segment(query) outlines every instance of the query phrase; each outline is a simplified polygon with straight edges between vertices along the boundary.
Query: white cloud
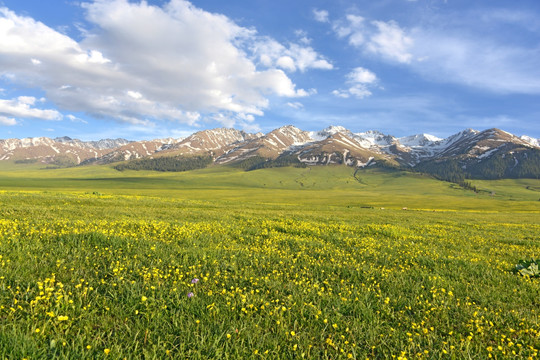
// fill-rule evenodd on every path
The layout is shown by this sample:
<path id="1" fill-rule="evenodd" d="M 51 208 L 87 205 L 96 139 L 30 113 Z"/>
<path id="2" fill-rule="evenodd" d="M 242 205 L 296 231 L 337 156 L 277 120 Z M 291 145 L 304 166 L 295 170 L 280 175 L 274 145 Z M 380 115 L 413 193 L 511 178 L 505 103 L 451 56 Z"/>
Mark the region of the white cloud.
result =
<path id="1" fill-rule="evenodd" d="M 77 117 L 71 114 L 68 114 L 66 117 L 72 122 L 77 122 L 86 124 L 89 123 L 85 120 Z"/>
<path id="2" fill-rule="evenodd" d="M 247 124 L 243 123 L 245 124 L 240 124 L 242 125 L 242 129 L 247 132 L 252 133 L 260 132 L 261 130 L 260 126 L 257 124 Z"/>
<path id="3" fill-rule="evenodd" d="M 312 88 L 307 91 L 303 89 L 299 90 L 297 93 L 297 97 L 305 97 L 310 96 L 316 94 L 317 94 L 317 90 L 313 88 Z"/>
<path id="4" fill-rule="evenodd" d="M 341 38 L 348 37 L 349 43 L 354 46 L 359 46 L 363 44 L 365 39 L 364 33 L 366 32 L 365 19 L 361 16 L 356 15 L 352 14 L 348 14 L 344 20 L 336 21 L 332 26 L 337 36 Z"/>
<path id="5" fill-rule="evenodd" d="M 204 11 L 183 0 L 172 0 L 160 7 L 151 5 L 146 2 L 132 3 L 125 0 L 97 0 L 83 4 L 90 27 L 82 33 L 83 40 L 79 42 L 29 17 L 20 16 L 5 8 L 0 9 L 0 75 L 12 82 L 43 89 L 48 99 L 65 111 L 84 112 L 94 117 L 119 120 L 135 124 L 148 124 L 157 120 L 170 120 L 194 125 L 207 114 L 225 113 L 240 121 L 238 114 L 262 115 L 265 108 L 269 106 L 268 96 L 300 97 L 308 95 L 307 91 L 298 88 L 283 71 L 305 71 L 309 69 L 331 69 L 332 65 L 310 47 L 297 44 L 283 45 L 272 39 L 258 36 L 255 30 L 240 27 L 225 16 Z"/>
<path id="6" fill-rule="evenodd" d="M 311 43 L 312 39 L 309 38 L 307 32 L 303 30 L 295 30 L 295 34 L 298 38 L 300 43 L 305 45 L 309 45 Z"/>
<path id="7" fill-rule="evenodd" d="M 27 96 L 19 96 L 17 99 L 18 103 L 24 106 L 27 106 L 34 105 L 37 100 L 35 97 Z"/>
<path id="8" fill-rule="evenodd" d="M 367 22 L 364 17 L 352 14 L 348 14 L 344 20 L 337 21 L 333 25 L 333 29 L 337 36 L 341 38 L 347 38 L 349 44 L 355 47 L 360 48 L 369 53 L 375 54 L 392 61 L 396 61 L 402 63 L 408 63 L 412 60 L 412 56 L 409 52 L 414 40 L 404 32 L 395 21 L 384 22 L 382 21 L 375 21 Z"/>
<path id="9" fill-rule="evenodd" d="M 254 121 L 255 119 L 253 115 L 247 114 L 238 114 L 238 118 L 246 122 L 250 123 Z"/>
<path id="10" fill-rule="evenodd" d="M 362 99 L 368 97 L 372 95 L 372 92 L 368 89 L 366 85 L 362 84 L 357 84 L 348 89 L 348 92 L 352 95 L 360 99 Z"/>
<path id="11" fill-rule="evenodd" d="M 333 89 L 332 94 L 338 97 L 345 98 L 349 98 L 350 96 L 350 92 L 349 94 L 348 90 L 334 90 Z"/>
<path id="12" fill-rule="evenodd" d="M 314 9 L 313 12 L 314 17 L 316 21 L 321 22 L 329 22 L 329 15 L 328 11 L 324 10 L 320 10 Z"/>
<path id="13" fill-rule="evenodd" d="M 234 126 L 236 122 L 236 120 L 234 117 L 226 116 L 228 115 L 221 113 L 217 113 L 219 114 L 215 114 L 212 118 L 215 122 L 216 121 L 225 127 L 230 128 Z"/>
<path id="14" fill-rule="evenodd" d="M 393 21 L 388 22 L 376 21 L 371 22 L 376 26 L 378 31 L 371 37 L 369 42 L 367 45 L 367 50 L 373 53 L 382 55 L 384 57 L 403 63 L 410 63 L 412 59 L 412 54 L 410 53 L 410 49 L 413 44 L 413 39 L 405 34 L 404 30 L 400 28 L 398 24 Z"/>
<path id="15" fill-rule="evenodd" d="M 333 65 L 316 52 L 312 47 L 291 43 L 287 47 L 271 38 L 260 38 L 251 45 L 251 50 L 258 59 L 259 63 L 267 67 L 277 67 L 290 72 L 299 71 L 304 72 L 310 69 L 319 69 L 328 70 L 333 69 Z"/>
<path id="16" fill-rule="evenodd" d="M 377 79 L 376 75 L 372 72 L 366 69 L 361 67 L 357 67 L 350 73 L 347 76 L 350 82 L 354 83 L 358 83 L 367 84 L 374 83 Z"/>
<path id="17" fill-rule="evenodd" d="M 287 106 L 288 106 L 295 109 L 300 109 L 304 107 L 304 105 L 302 103 L 298 102 L 287 102 Z"/>
<path id="18" fill-rule="evenodd" d="M 372 92 L 368 89 L 376 84 L 378 80 L 376 75 L 369 70 L 361 67 L 354 68 L 346 77 L 347 79 L 346 83 L 350 86 L 346 89 L 341 89 L 332 91 L 332 94 L 338 97 L 344 98 L 348 98 L 352 96 L 361 99 L 371 96 Z"/>
<path id="19" fill-rule="evenodd" d="M 101 64 L 105 64 L 111 62 L 109 59 L 104 58 L 102 53 L 96 50 L 91 50 L 87 52 L 77 55 L 77 60 L 84 64 L 85 63 Z"/>
<path id="20" fill-rule="evenodd" d="M 291 44 L 289 50 L 299 70 L 303 72 L 310 68 L 328 70 L 333 69 L 333 65 L 326 60 L 322 58 L 310 47 L 303 47 L 299 45 L 295 44 Z"/>
<path id="21" fill-rule="evenodd" d="M 0 114 L 0 125 L 11 126 L 13 126 L 17 124 L 17 121 L 13 118 L 9 118 L 5 116 L 1 116 Z"/>
<path id="22" fill-rule="evenodd" d="M 32 106 L 36 103 L 36 98 L 27 96 L 21 96 L 17 98 L 9 100 L 4 99 L 0 99 L 0 115 L 3 119 L 2 123 L 13 123 L 14 120 L 7 117 L 20 118 L 29 118 L 47 120 L 62 120 L 62 114 L 55 110 L 47 109 L 39 109 Z"/>
<path id="23" fill-rule="evenodd" d="M 127 91 L 127 95 L 136 100 L 138 100 L 142 98 L 143 96 L 140 92 L 136 91 L 133 91 L 129 90 L 131 91 Z"/>
<path id="24" fill-rule="evenodd" d="M 281 56 L 281 57 L 277 59 L 276 64 L 279 67 L 283 69 L 291 71 L 295 71 L 296 69 L 295 61 L 289 56 Z"/>

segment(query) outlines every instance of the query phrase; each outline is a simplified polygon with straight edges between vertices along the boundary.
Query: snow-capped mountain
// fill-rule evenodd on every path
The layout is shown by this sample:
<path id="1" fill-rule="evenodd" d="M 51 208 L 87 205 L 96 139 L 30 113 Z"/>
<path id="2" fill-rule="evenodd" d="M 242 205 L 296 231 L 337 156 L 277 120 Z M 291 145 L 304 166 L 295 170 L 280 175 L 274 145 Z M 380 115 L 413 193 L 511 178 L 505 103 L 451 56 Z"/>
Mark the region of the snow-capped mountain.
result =
<path id="1" fill-rule="evenodd" d="M 497 129 L 488 129 L 481 132 L 469 129 L 441 141 L 438 145 L 440 149 L 433 157 L 427 158 L 414 167 L 418 170 L 434 174 L 444 179 L 459 173 L 462 178 L 468 177 L 492 179 L 507 177 L 537 177 L 540 173 L 540 147 L 535 146 L 510 133 Z"/>
<path id="2" fill-rule="evenodd" d="M 350 166 L 363 167 L 371 165 L 375 165 L 377 161 L 382 161 L 393 162 L 392 158 L 386 154 L 364 147 L 357 141 L 352 133 L 343 131 L 334 133 L 322 140 L 309 143 L 302 147 L 288 151 L 292 154 L 302 163 L 309 165 L 345 164 Z"/>
<path id="3" fill-rule="evenodd" d="M 99 150 L 112 149 L 128 144 L 130 141 L 121 138 L 113 139 L 104 139 L 97 141 L 89 141 L 85 142 L 78 139 L 73 139 L 69 137 L 66 136 L 62 137 L 56 137 L 53 141 L 82 148 L 99 149 Z"/>
<path id="4" fill-rule="evenodd" d="M 480 131 L 468 129 L 441 141 L 433 145 L 438 149 L 434 155 L 435 158 L 452 157 L 462 156 L 483 158 L 495 153 L 496 151 L 511 147 L 513 148 L 517 146 L 526 147 L 534 147 L 516 136 L 504 131 L 497 129 L 491 129 Z"/>
<path id="5" fill-rule="evenodd" d="M 485 173 L 488 167 L 497 162 L 498 173 L 513 174 L 526 173 L 531 166 L 527 165 L 540 157 L 539 139 L 523 136 L 519 137 L 498 129 L 490 129 L 482 131 L 467 129 L 443 139 L 424 133 L 399 138 L 376 131 L 354 133 L 341 126 L 331 126 L 323 130 L 308 132 L 289 125 L 273 130 L 266 134 L 258 133 L 254 134 L 234 129 L 222 128 L 200 131 L 182 139 L 169 138 L 144 141 L 130 141 L 123 139 L 108 139 L 96 141 L 83 141 L 66 137 L 52 139 L 44 137 L 0 140 L 0 159 L 27 162 L 33 161 L 63 165 L 89 164 L 93 163 L 102 164 L 151 157 L 175 157 L 203 155 L 210 155 L 216 164 L 234 164 L 248 161 L 257 168 L 273 161 L 283 165 L 317 165 L 344 164 L 360 168 L 378 165 L 419 169 L 428 172 L 435 168 L 442 172 L 445 166 L 455 166 L 468 174 Z M 505 171 L 498 169 L 505 166 Z"/>
<path id="6" fill-rule="evenodd" d="M 269 159 L 275 159 L 288 150 L 300 146 L 315 140 L 311 137 L 309 132 L 303 131 L 291 125 L 287 125 L 274 130 L 265 135 L 260 136 L 238 143 L 221 156 L 216 159 L 216 163 L 221 164 L 242 161 L 257 156 Z"/>
<path id="7" fill-rule="evenodd" d="M 226 128 L 216 128 L 218 129 L 205 130 L 197 132 L 168 147 L 164 150 L 160 152 L 157 156 L 166 156 L 193 155 L 210 154 L 214 157 L 219 157 L 230 149 L 231 146 L 260 137 L 262 133 L 252 134 L 239 130 Z"/>

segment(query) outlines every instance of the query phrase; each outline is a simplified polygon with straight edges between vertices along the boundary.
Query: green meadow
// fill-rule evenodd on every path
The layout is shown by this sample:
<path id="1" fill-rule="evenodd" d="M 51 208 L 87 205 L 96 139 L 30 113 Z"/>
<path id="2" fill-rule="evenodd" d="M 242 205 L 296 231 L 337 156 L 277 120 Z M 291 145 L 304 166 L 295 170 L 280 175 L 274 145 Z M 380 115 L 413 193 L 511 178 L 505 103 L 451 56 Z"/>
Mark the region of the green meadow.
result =
<path id="1" fill-rule="evenodd" d="M 314 206 L 371 206 L 376 207 L 454 210 L 507 211 L 538 211 L 540 203 L 540 181 L 532 179 L 485 181 L 472 181 L 480 189 L 478 193 L 463 189 L 455 184 L 436 180 L 424 175 L 407 172 L 377 169 L 355 172 L 353 168 L 341 166 L 329 167 L 283 168 L 266 169 L 247 172 L 229 167 L 212 167 L 201 170 L 177 173 L 142 171 L 118 171 L 106 166 L 93 166 L 57 169 L 47 169 L 40 165 L 23 165 L 0 161 L 0 189 L 31 191 L 96 192 L 111 194 L 151 196 L 173 198 L 184 198 L 213 201 L 239 201 L 243 203 L 297 205 L 308 204 Z"/>
<path id="2" fill-rule="evenodd" d="M 540 346 L 540 278 L 519 275 L 514 266 L 521 260 L 540 259 L 540 180 L 527 179 L 472 182 L 478 193 L 419 174 L 379 169 L 360 171 L 345 167 L 277 168 L 247 172 L 227 166 L 180 173 L 140 171 L 117 171 L 106 165 L 44 170 L 43 166 L 0 162 L 0 357 L 10 359 L 184 359 L 481 359 L 538 358 Z"/>

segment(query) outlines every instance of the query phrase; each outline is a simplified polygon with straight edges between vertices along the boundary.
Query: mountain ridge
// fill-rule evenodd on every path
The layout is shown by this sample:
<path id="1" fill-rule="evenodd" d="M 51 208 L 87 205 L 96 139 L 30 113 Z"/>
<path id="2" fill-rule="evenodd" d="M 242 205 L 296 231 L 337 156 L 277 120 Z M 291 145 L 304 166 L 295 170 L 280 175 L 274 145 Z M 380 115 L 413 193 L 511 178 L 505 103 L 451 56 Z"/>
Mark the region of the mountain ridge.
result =
<path id="1" fill-rule="evenodd" d="M 537 160 L 540 155 L 540 140 L 524 135 L 520 137 L 496 128 L 481 130 L 466 129 L 443 139 L 423 133 L 398 138 L 375 130 L 355 133 L 341 126 L 331 126 L 319 131 L 304 131 L 292 125 L 286 125 L 266 133 L 252 133 L 230 128 L 219 128 L 199 131 L 187 137 L 136 141 L 130 141 L 122 138 L 93 141 L 83 141 L 66 137 L 49 138 L 45 137 L 0 140 L 0 160 L 10 160 L 22 162 L 38 162 L 63 166 L 103 164 L 147 158 L 172 157 L 209 156 L 215 164 L 222 165 L 248 162 L 252 168 L 281 165 L 307 166 L 341 164 L 361 168 L 372 166 L 385 166 L 429 172 L 444 179 L 444 165 L 450 165 L 463 178 L 476 176 L 481 177 L 536 176 Z M 490 166 L 496 163 L 497 170 L 493 172 Z"/>

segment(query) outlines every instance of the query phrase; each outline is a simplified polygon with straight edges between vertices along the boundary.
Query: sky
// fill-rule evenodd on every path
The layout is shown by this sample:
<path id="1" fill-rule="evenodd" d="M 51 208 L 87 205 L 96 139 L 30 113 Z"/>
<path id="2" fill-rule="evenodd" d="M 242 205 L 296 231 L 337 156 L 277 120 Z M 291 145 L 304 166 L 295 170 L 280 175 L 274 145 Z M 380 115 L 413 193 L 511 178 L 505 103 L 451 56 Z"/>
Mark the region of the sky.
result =
<path id="1" fill-rule="evenodd" d="M 520 136 L 540 137 L 540 0 L 499 0 L 481 1 L 459 0 L 226 0 L 81 0 L 0 0 L 0 138 L 49 137 L 67 136 L 84 140 L 121 137 L 131 140 L 183 137 L 200 130 L 222 127 L 232 127 L 250 132 L 265 132 L 290 124 L 308 131 L 320 130 L 331 125 L 341 125 L 356 133 L 374 129 L 397 137 L 426 133 L 444 138 L 467 128 L 481 130 L 496 127 Z"/>

